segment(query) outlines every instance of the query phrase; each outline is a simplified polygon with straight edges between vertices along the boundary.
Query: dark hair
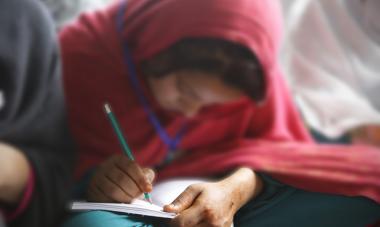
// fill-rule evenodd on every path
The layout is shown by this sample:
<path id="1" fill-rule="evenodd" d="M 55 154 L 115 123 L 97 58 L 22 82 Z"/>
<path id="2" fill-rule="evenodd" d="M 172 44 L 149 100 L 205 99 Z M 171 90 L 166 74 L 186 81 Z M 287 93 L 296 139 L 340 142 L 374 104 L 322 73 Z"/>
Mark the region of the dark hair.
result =
<path id="1" fill-rule="evenodd" d="M 266 86 L 265 82 L 264 73 L 258 60 L 250 50 L 241 45 L 220 39 L 204 38 L 188 38 L 180 41 L 163 51 L 149 59 L 142 62 L 141 67 L 144 74 L 148 76 L 161 77 L 177 71 L 201 71 L 220 76 L 225 84 L 235 87 L 241 90 L 249 97 L 258 102 L 262 101 L 265 96 L 265 90 Z"/>

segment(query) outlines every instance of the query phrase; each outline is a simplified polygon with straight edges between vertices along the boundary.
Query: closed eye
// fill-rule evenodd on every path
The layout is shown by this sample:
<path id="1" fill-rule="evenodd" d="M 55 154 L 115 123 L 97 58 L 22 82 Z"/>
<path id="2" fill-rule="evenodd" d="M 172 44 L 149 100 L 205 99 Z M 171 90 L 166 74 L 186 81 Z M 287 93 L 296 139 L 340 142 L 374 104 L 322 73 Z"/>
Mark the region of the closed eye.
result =
<path id="1" fill-rule="evenodd" d="M 186 82 L 185 83 L 181 77 L 178 77 L 177 82 L 177 87 L 180 92 L 185 95 L 190 97 L 191 98 L 195 100 L 193 101 L 202 101 L 202 97 L 201 97 L 195 92 L 191 86 L 189 86 Z"/>

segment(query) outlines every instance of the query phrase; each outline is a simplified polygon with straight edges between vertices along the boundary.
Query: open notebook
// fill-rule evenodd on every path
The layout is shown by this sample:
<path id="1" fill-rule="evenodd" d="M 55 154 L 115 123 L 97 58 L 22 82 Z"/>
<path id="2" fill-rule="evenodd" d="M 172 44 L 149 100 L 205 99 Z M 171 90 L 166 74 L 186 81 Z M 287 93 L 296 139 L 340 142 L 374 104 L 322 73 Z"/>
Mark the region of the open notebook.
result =
<path id="1" fill-rule="evenodd" d="M 133 214 L 148 216 L 166 218 L 174 218 L 176 214 L 172 213 L 164 212 L 161 206 L 155 205 L 156 204 L 151 204 L 145 201 L 140 199 L 135 199 L 131 204 L 113 203 L 100 203 L 78 202 L 73 202 L 71 209 L 74 210 L 101 210 Z"/>
<path id="2" fill-rule="evenodd" d="M 134 200 L 131 204 L 115 203 L 102 203 L 80 202 L 73 202 L 70 209 L 79 211 L 82 210 L 101 210 L 117 212 L 140 215 L 156 217 L 167 218 L 175 218 L 176 214 L 163 211 L 163 206 L 170 203 L 190 185 L 196 183 L 204 182 L 204 180 L 198 179 L 180 179 L 176 180 L 172 180 L 160 183 L 154 186 L 154 190 L 151 194 L 152 199 L 154 204 L 151 204 L 142 199 L 138 199 Z"/>

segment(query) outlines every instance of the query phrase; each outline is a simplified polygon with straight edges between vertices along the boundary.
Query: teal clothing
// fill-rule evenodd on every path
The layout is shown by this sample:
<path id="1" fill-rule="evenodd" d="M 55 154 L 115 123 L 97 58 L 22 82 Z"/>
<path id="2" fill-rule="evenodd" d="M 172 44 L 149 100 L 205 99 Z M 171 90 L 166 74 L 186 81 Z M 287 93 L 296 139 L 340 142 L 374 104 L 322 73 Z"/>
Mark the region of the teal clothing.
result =
<path id="1" fill-rule="evenodd" d="M 84 212 L 74 216 L 70 220 L 65 223 L 63 227 L 162 227 L 169 226 L 165 219 L 161 219 L 149 218 L 141 216 L 130 216 L 123 214 L 114 213 L 105 211 L 91 211 L 89 212 Z"/>
<path id="2" fill-rule="evenodd" d="M 240 210 L 235 216 L 234 222 L 235 226 L 275 227 L 279 226 L 284 227 L 304 226 L 309 227 L 364 227 L 374 223 L 380 220 L 380 205 L 369 199 L 362 197 L 350 197 L 311 192 L 298 189 L 282 184 L 267 176 L 261 175 L 264 180 L 265 188 L 263 192 L 255 199 L 251 201 Z"/>
<path id="3" fill-rule="evenodd" d="M 265 186 L 262 193 L 239 210 L 235 216 L 234 221 L 235 226 L 275 227 L 279 226 L 286 227 L 302 226 L 311 227 L 364 227 L 374 223 L 380 219 L 380 205 L 364 197 L 349 197 L 309 192 L 297 189 L 283 184 L 274 180 L 267 175 L 261 174 Z M 131 216 L 103 211 L 92 211 L 76 214 L 64 224 L 64 227 L 106 227 L 110 226 L 115 227 L 124 227 L 128 226 L 145 227 L 159 227 L 168 226 L 168 221 L 164 219 L 158 219 L 139 216 Z"/>

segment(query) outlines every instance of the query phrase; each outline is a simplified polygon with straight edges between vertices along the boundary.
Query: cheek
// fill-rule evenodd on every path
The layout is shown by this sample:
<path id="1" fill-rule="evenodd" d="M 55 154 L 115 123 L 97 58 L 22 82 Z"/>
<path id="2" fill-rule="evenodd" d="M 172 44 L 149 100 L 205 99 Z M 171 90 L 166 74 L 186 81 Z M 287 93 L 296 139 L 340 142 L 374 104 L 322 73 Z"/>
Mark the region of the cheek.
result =
<path id="1" fill-rule="evenodd" d="M 164 107 L 170 106 L 174 104 L 176 104 L 175 103 L 179 96 L 179 93 L 175 85 L 175 84 L 170 81 L 168 81 L 163 83 L 162 83 L 154 88 L 153 87 L 153 92 L 155 97 L 160 104 Z"/>

